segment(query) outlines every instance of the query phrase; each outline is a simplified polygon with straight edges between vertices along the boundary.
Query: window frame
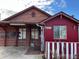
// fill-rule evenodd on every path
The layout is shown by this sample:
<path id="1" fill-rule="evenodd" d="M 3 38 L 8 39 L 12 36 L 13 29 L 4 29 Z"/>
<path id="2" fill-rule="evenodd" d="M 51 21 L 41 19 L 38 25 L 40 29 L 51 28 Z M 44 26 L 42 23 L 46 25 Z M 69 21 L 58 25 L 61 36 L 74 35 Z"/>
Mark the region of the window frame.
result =
<path id="1" fill-rule="evenodd" d="M 54 27 L 53 25 L 53 38 L 55 39 L 67 39 L 67 26 L 65 25 L 55 25 Z M 62 28 L 59 28 L 59 31 L 60 31 L 59 34 L 59 38 L 56 38 L 54 35 L 55 35 L 54 28 L 55 27 L 59 26 L 58 27 L 63 27 L 64 26 L 65 28 L 65 36 L 66 37 L 62 38 L 61 34 L 62 35 L 60 32 L 62 32 L 60 29 Z"/>
<path id="2" fill-rule="evenodd" d="M 16 38 L 17 34 L 16 31 L 8 31 L 7 33 L 7 37 L 8 39 L 15 38 Z"/>
<path id="3" fill-rule="evenodd" d="M 31 31 L 31 39 L 39 39 L 39 33 L 38 28 L 32 28 Z M 32 33 L 32 31 L 33 31 L 33 32 Z M 38 37 L 37 38 L 37 36 L 38 36 Z"/>
<path id="4" fill-rule="evenodd" d="M 24 28 L 19 28 L 19 30 L 17 31 L 19 31 L 18 35 L 18 39 L 21 40 L 25 40 L 27 37 L 26 38 L 27 34 L 25 34 L 25 39 L 24 37 L 24 33 L 28 33 L 27 32 L 26 30 L 28 29 Z M 21 37 L 20 39 L 20 35 L 22 35 Z M 21 29 L 21 33 L 20 31 Z M 25 30 L 26 32 L 24 32 Z"/>

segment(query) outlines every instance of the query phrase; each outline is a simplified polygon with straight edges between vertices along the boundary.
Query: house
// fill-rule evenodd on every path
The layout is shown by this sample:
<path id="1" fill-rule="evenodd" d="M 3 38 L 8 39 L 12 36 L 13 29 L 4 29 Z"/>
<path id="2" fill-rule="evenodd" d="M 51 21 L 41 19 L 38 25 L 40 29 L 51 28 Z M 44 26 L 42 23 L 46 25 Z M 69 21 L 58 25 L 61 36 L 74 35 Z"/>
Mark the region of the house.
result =
<path id="1" fill-rule="evenodd" d="M 79 38 L 78 33 L 79 32 L 78 29 L 78 24 L 79 24 L 78 20 L 71 16 L 63 12 L 60 12 L 52 16 L 49 14 L 45 12 L 34 6 L 33 6 L 31 7 L 30 7 L 12 16 L 7 18 L 2 21 L 0 21 L 0 45 L 3 46 L 21 46 L 32 47 L 36 49 L 40 50 L 40 52 L 44 52 L 45 53 L 45 57 L 48 59 L 52 59 L 55 54 L 54 54 L 56 51 L 57 58 L 61 59 L 62 57 L 60 56 L 65 56 L 66 58 L 67 59 L 73 59 L 75 55 L 75 58 L 77 54 L 78 56 L 78 42 Z"/>
<path id="2" fill-rule="evenodd" d="M 22 46 L 31 47 L 29 46 L 34 47 L 40 50 L 41 50 L 41 40 L 42 42 L 40 35 L 41 37 L 41 32 L 42 28 L 41 30 L 42 27 L 39 26 L 39 23 L 45 19 L 46 19 L 51 16 L 52 15 L 50 15 L 47 13 L 34 6 L 30 7 L 12 16 L 7 18 L 2 21 L 0 21 L 0 45 L 5 46 Z"/>
<path id="3" fill-rule="evenodd" d="M 47 59 L 51 59 L 55 58 L 55 54 L 56 56 L 56 58 L 59 59 L 64 59 L 62 58 L 67 59 L 75 59 L 73 58 L 77 59 L 77 57 L 79 54 L 79 41 L 78 43 L 79 39 L 79 28 L 78 24 L 79 24 L 78 20 L 71 16 L 70 16 L 67 14 L 63 12 L 60 12 L 56 14 L 51 17 L 50 17 L 42 22 L 40 23 L 44 24 L 44 33 L 45 47 L 45 51 L 47 52 L 46 55 L 47 53 L 46 57 Z"/>

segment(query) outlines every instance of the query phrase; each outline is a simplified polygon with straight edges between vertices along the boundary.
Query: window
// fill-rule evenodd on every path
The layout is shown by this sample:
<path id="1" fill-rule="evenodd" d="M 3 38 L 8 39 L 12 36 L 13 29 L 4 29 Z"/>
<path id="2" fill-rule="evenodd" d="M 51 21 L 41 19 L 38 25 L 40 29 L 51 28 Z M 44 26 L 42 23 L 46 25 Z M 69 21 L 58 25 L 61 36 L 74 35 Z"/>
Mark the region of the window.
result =
<path id="1" fill-rule="evenodd" d="M 36 13 L 34 12 L 32 12 L 32 17 L 35 17 L 36 15 Z"/>
<path id="2" fill-rule="evenodd" d="M 32 29 L 31 31 L 31 35 L 32 39 L 39 39 L 39 33 L 38 29 Z"/>
<path id="3" fill-rule="evenodd" d="M 0 32 L 0 38 L 5 38 L 5 32 Z"/>
<path id="4" fill-rule="evenodd" d="M 17 34 L 16 32 L 7 32 L 7 37 L 8 39 L 12 38 L 16 38 Z"/>
<path id="5" fill-rule="evenodd" d="M 26 39 L 26 28 L 19 28 L 19 39 Z"/>
<path id="6" fill-rule="evenodd" d="M 66 31 L 66 26 L 54 26 L 54 39 L 66 39 L 67 34 Z"/>

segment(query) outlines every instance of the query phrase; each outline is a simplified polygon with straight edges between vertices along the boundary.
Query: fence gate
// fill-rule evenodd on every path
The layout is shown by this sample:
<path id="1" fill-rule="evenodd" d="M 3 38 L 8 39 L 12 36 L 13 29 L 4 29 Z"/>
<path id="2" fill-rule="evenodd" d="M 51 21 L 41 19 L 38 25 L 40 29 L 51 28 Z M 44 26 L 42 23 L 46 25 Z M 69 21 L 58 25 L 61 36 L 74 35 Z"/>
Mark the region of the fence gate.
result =
<path id="1" fill-rule="evenodd" d="M 48 59 L 79 59 L 78 56 L 79 52 L 78 54 L 79 50 L 78 52 L 79 49 L 78 48 L 79 43 L 77 42 L 46 42 L 45 45 L 45 58 Z"/>

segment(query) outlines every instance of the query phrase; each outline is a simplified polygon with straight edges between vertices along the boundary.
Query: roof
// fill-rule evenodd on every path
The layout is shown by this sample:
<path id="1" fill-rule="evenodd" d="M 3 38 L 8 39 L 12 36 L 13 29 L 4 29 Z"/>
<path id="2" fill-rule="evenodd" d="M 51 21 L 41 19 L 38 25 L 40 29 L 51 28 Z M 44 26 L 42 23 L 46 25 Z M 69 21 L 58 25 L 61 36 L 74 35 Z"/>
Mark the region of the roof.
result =
<path id="1" fill-rule="evenodd" d="M 24 22 L 19 22 L 13 21 L 15 22 L 9 21 L 9 20 L 18 16 L 26 12 L 27 11 L 31 10 L 33 8 L 39 11 L 48 16 L 48 18 L 47 19 L 43 19 L 41 22 L 37 22 L 38 23 L 42 24 L 47 21 L 52 19 L 60 15 L 63 15 L 68 18 L 77 23 L 79 23 L 79 21 L 75 18 L 61 11 L 62 12 L 56 13 L 56 14 L 52 16 L 44 11 L 34 6 L 32 6 L 24 10 L 13 15 L 1 21 L 0 22 L 1 23 L 26 23 Z M 36 23 L 35 21 L 34 23 L 31 22 L 33 24 L 37 24 Z M 26 22 L 27 24 L 30 23 L 30 22 Z"/>
<path id="2" fill-rule="evenodd" d="M 56 17 L 60 15 L 63 15 L 68 18 L 77 23 L 79 23 L 79 21 L 75 18 L 74 17 L 67 14 L 61 11 L 62 12 L 57 13 L 54 15 L 45 20 L 44 20 L 40 23 L 43 23 Z"/>
<path id="3" fill-rule="evenodd" d="M 13 15 L 3 20 L 4 21 L 9 21 L 11 19 L 20 15 L 33 8 L 37 10 L 50 17 L 51 15 L 40 9 L 34 6 L 30 6 L 32 7 L 27 8 L 24 10 Z"/>

